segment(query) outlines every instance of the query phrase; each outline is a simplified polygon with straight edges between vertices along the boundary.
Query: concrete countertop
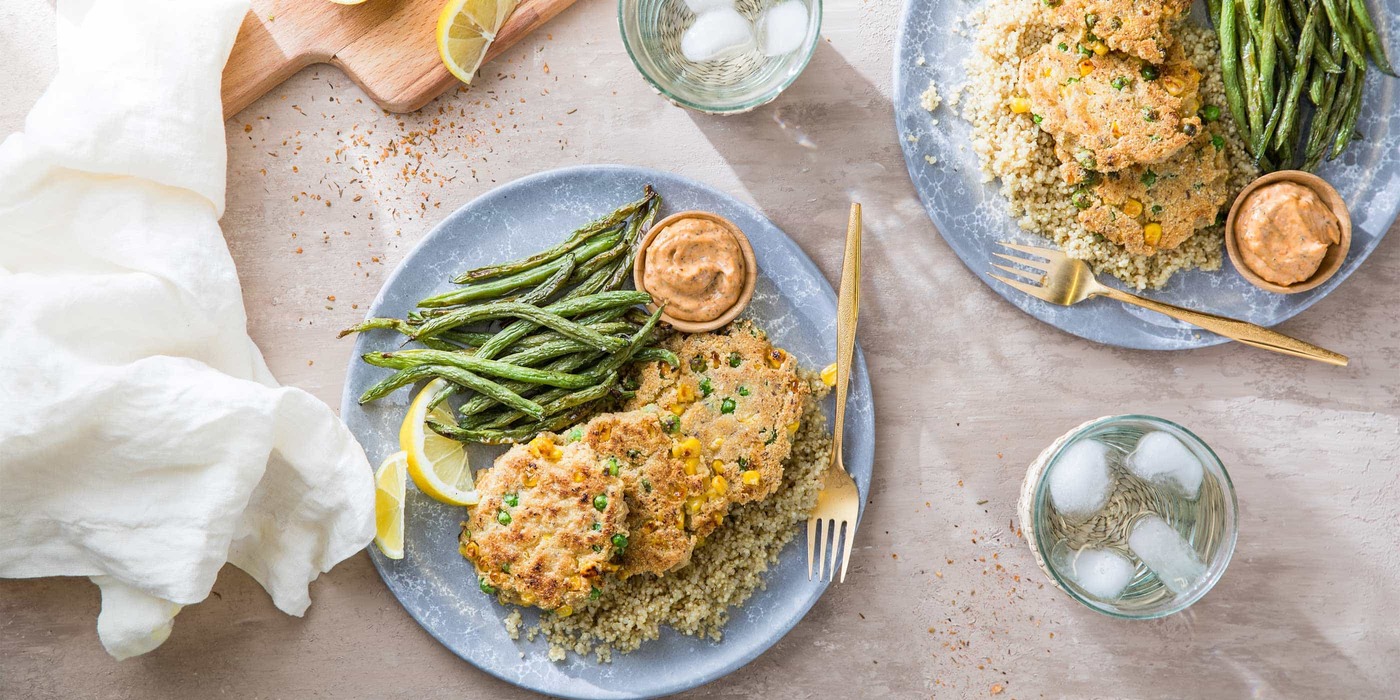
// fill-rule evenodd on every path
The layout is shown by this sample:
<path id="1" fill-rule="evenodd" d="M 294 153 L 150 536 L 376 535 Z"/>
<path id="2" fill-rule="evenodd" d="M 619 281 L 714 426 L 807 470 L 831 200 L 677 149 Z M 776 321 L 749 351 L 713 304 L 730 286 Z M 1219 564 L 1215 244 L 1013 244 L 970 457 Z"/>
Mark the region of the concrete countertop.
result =
<path id="1" fill-rule="evenodd" d="M 334 332 L 360 319 L 384 279 L 418 239 L 457 206 L 503 182 L 556 166 L 614 161 L 676 171 L 716 185 L 757 206 L 799 243 L 834 281 L 840 265 L 848 201 L 864 203 L 866 280 L 860 337 L 871 368 L 880 424 L 874 486 L 847 584 L 833 587 L 796 629 L 755 663 L 687 697 L 1386 697 L 1400 682 L 1400 537 L 1400 292 L 1400 238 L 1393 234 L 1338 291 L 1279 329 L 1351 355 L 1353 365 L 1342 370 L 1233 345 L 1179 353 L 1126 351 L 1093 345 L 1041 324 L 1003 301 L 956 259 L 922 211 L 901 159 L 890 110 L 891 56 L 899 9 L 897 0 L 833 0 L 826 5 L 825 38 L 805 74 L 775 103 L 746 116 L 718 118 L 687 113 L 658 98 L 634 71 L 617 35 L 614 3 L 584 0 L 484 69 L 479 83 L 406 116 L 381 113 L 336 69 L 310 67 L 227 123 L 229 191 L 223 225 L 242 280 L 252 333 L 278 377 L 337 406 L 351 345 Z M 282 615 L 249 576 L 226 566 L 209 599 L 182 612 L 167 643 L 151 655 L 117 663 L 96 641 L 97 588 L 84 579 L 0 580 L 0 696 L 32 698 L 138 697 L 143 698 L 247 697 L 514 698 L 528 695 L 463 663 L 423 632 L 395 602 L 362 553 L 318 579 L 304 620 Z M 1087 418 L 1123 411 L 1160 415 L 1191 427 L 1218 451 L 1236 483 L 1242 512 L 1235 561 L 1214 591 L 1185 614 L 1154 622 L 1127 623 L 1092 614 L 1046 584 L 1014 526 L 1015 499 L 1025 467 L 1049 441 Z M 13 132 L 55 71 L 52 2 L 29 0 L 0 7 L 0 132 Z"/>

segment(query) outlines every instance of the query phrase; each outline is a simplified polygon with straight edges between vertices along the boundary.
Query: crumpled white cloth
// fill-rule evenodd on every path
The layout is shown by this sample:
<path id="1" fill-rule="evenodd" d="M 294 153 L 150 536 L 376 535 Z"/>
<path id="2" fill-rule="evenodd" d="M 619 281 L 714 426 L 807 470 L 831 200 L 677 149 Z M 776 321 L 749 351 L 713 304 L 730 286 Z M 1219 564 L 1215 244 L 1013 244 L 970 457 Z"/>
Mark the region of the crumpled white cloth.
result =
<path id="1" fill-rule="evenodd" d="M 309 581 L 364 547 L 374 535 L 374 483 L 363 451 L 329 407 L 300 390 L 279 387 L 248 334 L 238 278 L 217 222 L 224 208 L 226 154 L 219 88 L 221 72 L 248 4 L 245 0 L 60 0 L 59 73 L 27 118 L 25 129 L 0 144 L 0 577 L 90 576 L 102 591 L 98 636 L 117 659 L 147 652 L 163 642 L 180 607 L 204 600 L 225 560 L 243 568 L 266 588 L 279 608 L 294 616 L 306 611 Z"/>

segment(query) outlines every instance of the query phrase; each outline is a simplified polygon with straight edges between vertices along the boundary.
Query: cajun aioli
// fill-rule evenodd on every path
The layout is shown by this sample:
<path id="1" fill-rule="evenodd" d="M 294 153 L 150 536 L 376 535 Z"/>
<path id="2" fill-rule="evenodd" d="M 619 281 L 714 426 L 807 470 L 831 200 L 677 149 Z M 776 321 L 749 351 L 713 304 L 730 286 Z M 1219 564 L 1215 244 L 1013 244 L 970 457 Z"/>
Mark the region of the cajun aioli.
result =
<path id="1" fill-rule="evenodd" d="M 1262 186 L 1250 194 L 1242 205 L 1235 224 L 1236 240 L 1242 260 L 1255 273 L 1269 282 L 1284 286 L 1306 281 L 1317 271 L 1330 247 L 1339 243 L 1341 233 L 1339 220 L 1330 208 L 1311 188 L 1294 183 L 1281 181 Z"/>
<path id="2" fill-rule="evenodd" d="M 678 320 L 703 323 L 720 317 L 740 300 L 745 282 L 746 269 L 743 251 L 733 235 L 723 226 L 715 222 L 698 218 L 685 218 L 674 222 L 658 232 L 646 249 L 643 282 L 647 291 L 659 301 L 666 301 L 665 313 Z"/>

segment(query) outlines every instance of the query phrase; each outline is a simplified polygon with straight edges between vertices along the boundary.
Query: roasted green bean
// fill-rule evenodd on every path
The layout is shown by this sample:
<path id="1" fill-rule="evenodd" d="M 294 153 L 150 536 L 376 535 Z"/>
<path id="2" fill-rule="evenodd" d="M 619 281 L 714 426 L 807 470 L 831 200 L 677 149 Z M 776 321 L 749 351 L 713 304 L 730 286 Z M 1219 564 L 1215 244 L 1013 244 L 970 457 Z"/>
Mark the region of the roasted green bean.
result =
<path id="1" fill-rule="evenodd" d="M 498 361 L 478 358 L 468 354 L 425 349 L 407 349 L 391 352 L 371 352 L 361 356 L 369 364 L 396 369 L 405 369 L 420 365 L 445 365 L 502 378 L 529 383 L 575 389 L 582 388 L 597 383 L 598 379 L 590 376 L 518 366 Z"/>

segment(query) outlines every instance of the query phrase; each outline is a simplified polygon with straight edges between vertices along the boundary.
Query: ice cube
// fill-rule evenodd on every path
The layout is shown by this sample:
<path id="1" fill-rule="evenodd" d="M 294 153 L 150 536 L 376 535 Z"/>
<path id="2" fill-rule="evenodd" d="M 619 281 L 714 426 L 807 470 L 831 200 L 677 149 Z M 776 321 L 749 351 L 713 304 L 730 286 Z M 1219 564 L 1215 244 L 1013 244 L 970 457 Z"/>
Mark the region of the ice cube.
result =
<path id="1" fill-rule="evenodd" d="M 1108 461 L 1109 447 L 1103 443 L 1093 440 L 1082 440 L 1070 446 L 1059 457 L 1048 474 L 1050 499 L 1055 509 L 1068 518 L 1082 520 L 1094 514 L 1104 506 L 1110 494 L 1111 481 Z"/>
<path id="2" fill-rule="evenodd" d="M 1139 519 L 1133 526 L 1128 539 L 1129 548 L 1147 567 L 1153 571 L 1168 589 L 1177 594 L 1182 594 L 1189 590 L 1206 571 L 1195 550 L 1175 529 L 1159 516 L 1149 514 Z"/>
<path id="3" fill-rule="evenodd" d="M 1132 580 L 1136 567 L 1129 558 L 1110 549 L 1085 549 L 1075 553 L 1071 553 L 1066 562 L 1056 567 L 1088 594 L 1102 600 L 1112 600 L 1117 598 Z"/>
<path id="4" fill-rule="evenodd" d="M 1125 462 L 1130 472 L 1145 480 L 1156 483 L 1174 484 L 1190 499 L 1197 498 L 1204 475 L 1203 465 L 1193 452 L 1175 436 L 1165 432 L 1156 431 L 1147 433 L 1141 437 L 1134 451 Z"/>
<path id="5" fill-rule="evenodd" d="M 705 13 L 710 10 L 714 9 L 723 8 L 734 9 L 734 2 L 731 0 L 683 0 L 691 12 L 698 16 Z"/>
<path id="6" fill-rule="evenodd" d="M 683 34 L 681 44 L 682 53 L 687 60 L 698 63 L 723 58 L 752 46 L 754 40 L 752 24 L 731 6 L 710 9 L 699 15 L 694 23 Z"/>
<path id="7" fill-rule="evenodd" d="M 775 57 L 790 53 L 801 48 L 807 36 L 808 28 L 808 10 L 802 0 L 786 0 L 764 11 L 758 19 L 756 25 L 761 49 L 766 56 Z"/>

